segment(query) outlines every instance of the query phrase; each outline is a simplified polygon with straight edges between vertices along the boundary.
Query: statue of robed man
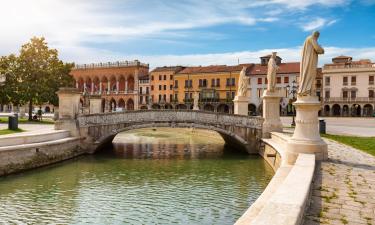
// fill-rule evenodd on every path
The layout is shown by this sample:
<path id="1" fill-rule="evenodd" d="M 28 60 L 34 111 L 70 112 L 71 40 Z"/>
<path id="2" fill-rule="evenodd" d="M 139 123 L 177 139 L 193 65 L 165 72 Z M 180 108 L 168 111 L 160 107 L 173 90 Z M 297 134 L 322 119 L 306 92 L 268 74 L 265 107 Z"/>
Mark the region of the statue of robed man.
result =
<path id="1" fill-rule="evenodd" d="M 300 66 L 300 79 L 298 93 L 297 91 L 298 96 L 315 96 L 316 94 L 314 83 L 316 78 L 317 70 L 318 58 L 318 54 L 324 54 L 324 49 L 317 43 L 320 33 L 316 30 L 312 35 L 308 36 L 305 41 L 302 51 L 302 60 Z"/>
<path id="2" fill-rule="evenodd" d="M 274 92 L 276 84 L 276 74 L 279 67 L 277 66 L 276 61 L 276 52 L 272 52 L 272 54 L 270 58 L 268 63 L 267 74 L 268 85 L 267 86 L 267 91 L 272 92 Z"/>
<path id="3" fill-rule="evenodd" d="M 240 73 L 239 80 L 237 95 L 238 96 L 246 96 L 247 91 L 248 87 L 249 78 L 247 77 L 246 76 L 246 71 L 247 67 L 245 66 L 244 66 Z"/>

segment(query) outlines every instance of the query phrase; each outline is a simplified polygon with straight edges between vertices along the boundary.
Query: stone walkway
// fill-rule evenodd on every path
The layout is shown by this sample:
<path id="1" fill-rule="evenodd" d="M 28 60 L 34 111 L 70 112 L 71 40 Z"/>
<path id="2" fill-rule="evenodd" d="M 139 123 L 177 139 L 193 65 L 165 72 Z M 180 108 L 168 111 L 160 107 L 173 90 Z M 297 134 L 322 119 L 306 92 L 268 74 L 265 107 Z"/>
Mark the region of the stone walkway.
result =
<path id="1" fill-rule="evenodd" d="M 337 142 L 325 139 L 328 144 L 329 152 L 329 160 L 318 164 L 316 168 L 313 185 L 311 204 L 305 215 L 305 221 L 304 225 L 329 224 L 371 225 L 375 225 L 375 158 L 367 154 L 348 146 L 337 143 Z"/>

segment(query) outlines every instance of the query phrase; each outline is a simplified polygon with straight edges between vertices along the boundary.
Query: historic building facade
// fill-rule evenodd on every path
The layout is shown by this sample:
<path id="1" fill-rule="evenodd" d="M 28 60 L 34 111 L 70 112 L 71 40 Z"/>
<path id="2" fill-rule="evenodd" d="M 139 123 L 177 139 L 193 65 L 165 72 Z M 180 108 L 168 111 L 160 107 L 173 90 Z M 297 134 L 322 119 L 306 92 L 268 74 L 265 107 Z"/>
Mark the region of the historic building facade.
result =
<path id="1" fill-rule="evenodd" d="M 138 89 L 139 100 L 139 104 L 138 108 L 143 110 L 151 108 L 150 107 L 151 100 L 150 95 L 151 95 L 150 86 L 150 80 L 148 75 L 144 75 L 144 76 L 139 77 L 139 82 L 138 86 L 139 90 Z"/>
<path id="2" fill-rule="evenodd" d="M 129 61 L 108 63 L 90 64 L 77 65 L 71 72 L 71 74 L 74 78 L 76 82 L 76 87 L 86 96 L 99 95 L 102 99 L 102 112 L 130 110 L 138 109 L 139 101 L 138 89 L 139 81 L 139 77 L 143 77 L 148 75 L 149 65 L 142 63 L 137 60 L 133 61 Z M 84 101 L 82 98 L 82 105 Z"/>
<path id="3" fill-rule="evenodd" d="M 332 64 L 325 64 L 322 71 L 323 75 L 324 88 L 323 89 L 323 113 L 327 116 L 373 116 L 375 104 L 374 92 L 375 90 L 374 80 L 375 74 L 375 63 L 373 63 L 368 59 L 356 61 L 353 61 L 351 56 L 339 56 L 332 59 Z"/>
<path id="4" fill-rule="evenodd" d="M 186 68 L 181 66 L 165 66 L 163 67 L 158 67 L 151 71 L 149 77 L 150 81 L 151 95 L 152 108 L 156 109 L 163 108 L 169 109 L 173 108 L 173 103 L 176 102 L 174 96 L 175 74 Z"/>
<path id="5" fill-rule="evenodd" d="M 279 68 L 278 68 L 276 76 L 276 90 L 282 98 L 280 104 L 280 110 L 283 115 L 286 115 L 288 111 L 288 105 L 293 97 L 294 96 L 290 93 L 291 89 L 286 87 L 291 87 L 298 84 L 300 66 L 300 62 L 292 62 L 282 63 L 282 59 L 278 55 L 276 58 L 276 63 Z M 262 97 L 263 93 L 267 88 L 267 66 L 271 55 L 267 55 L 260 58 L 260 63 L 254 65 L 251 69 L 247 74 L 250 78 L 250 85 L 248 86 L 249 92 L 249 106 L 248 110 L 250 115 L 257 115 L 261 114 L 262 110 Z"/>
<path id="6" fill-rule="evenodd" d="M 251 64 L 243 64 L 232 66 L 221 65 L 207 66 L 187 67 L 175 74 L 174 76 L 173 103 L 176 109 L 191 109 L 193 106 L 193 97 L 195 92 L 199 93 L 199 106 L 200 110 L 220 112 L 231 113 L 233 112 L 233 100 L 236 94 L 239 76 L 243 66 L 247 66 L 247 71 L 249 71 L 253 65 Z"/>

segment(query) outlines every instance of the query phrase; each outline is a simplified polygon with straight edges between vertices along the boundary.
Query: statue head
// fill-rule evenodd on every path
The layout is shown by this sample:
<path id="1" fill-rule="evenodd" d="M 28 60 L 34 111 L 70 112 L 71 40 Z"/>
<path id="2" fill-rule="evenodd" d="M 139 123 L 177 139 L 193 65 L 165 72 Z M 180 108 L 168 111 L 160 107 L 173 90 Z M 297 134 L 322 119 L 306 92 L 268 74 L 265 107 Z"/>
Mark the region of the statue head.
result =
<path id="1" fill-rule="evenodd" d="M 277 52 L 272 52 L 272 53 L 271 57 L 274 58 L 276 58 Z"/>
<path id="2" fill-rule="evenodd" d="M 320 35 L 320 32 L 318 31 L 314 31 L 313 34 L 312 34 L 315 39 L 318 39 Z"/>

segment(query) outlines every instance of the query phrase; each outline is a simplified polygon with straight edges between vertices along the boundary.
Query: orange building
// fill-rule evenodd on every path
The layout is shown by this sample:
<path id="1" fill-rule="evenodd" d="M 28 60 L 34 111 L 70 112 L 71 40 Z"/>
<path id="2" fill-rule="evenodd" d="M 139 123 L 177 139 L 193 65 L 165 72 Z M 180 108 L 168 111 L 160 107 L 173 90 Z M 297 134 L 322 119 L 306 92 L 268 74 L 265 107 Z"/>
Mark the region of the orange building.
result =
<path id="1" fill-rule="evenodd" d="M 74 78 L 76 82 L 76 86 L 82 93 L 85 91 L 90 95 L 100 95 L 102 99 L 102 112 L 130 110 L 138 109 L 139 98 L 138 91 L 139 77 L 147 76 L 149 69 L 149 64 L 140 63 L 137 59 L 136 61 L 131 61 L 107 63 L 89 64 L 77 65 L 71 72 L 71 74 Z"/>
<path id="2" fill-rule="evenodd" d="M 173 104 L 176 109 L 191 109 L 193 106 L 193 100 L 194 92 L 199 92 L 199 106 L 200 110 L 224 112 L 229 113 L 233 113 L 233 100 L 236 94 L 239 76 L 243 66 L 246 66 L 248 71 L 252 68 L 253 64 L 242 64 L 233 66 L 219 65 L 209 66 L 189 67 L 185 68 L 174 75 L 174 100 Z"/>
<path id="3" fill-rule="evenodd" d="M 149 77 L 150 81 L 151 95 L 151 100 L 153 104 L 152 108 L 165 108 L 170 109 L 173 107 L 171 104 L 174 100 L 174 78 L 175 74 L 186 68 L 181 66 L 175 66 L 169 67 L 165 66 L 163 67 L 158 67 L 151 71 Z"/>

